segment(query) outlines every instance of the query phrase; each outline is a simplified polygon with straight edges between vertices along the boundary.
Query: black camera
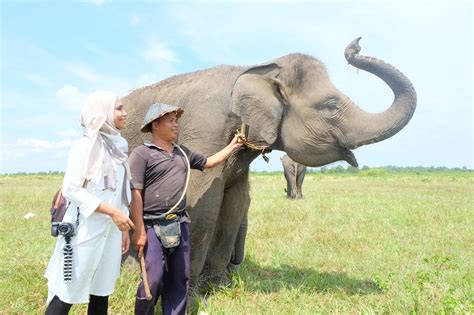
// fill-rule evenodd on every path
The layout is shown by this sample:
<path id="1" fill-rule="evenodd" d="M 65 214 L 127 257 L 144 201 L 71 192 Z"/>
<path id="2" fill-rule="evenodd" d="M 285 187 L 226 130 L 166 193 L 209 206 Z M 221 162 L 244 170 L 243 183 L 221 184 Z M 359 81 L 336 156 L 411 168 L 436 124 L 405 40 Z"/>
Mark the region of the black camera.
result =
<path id="1" fill-rule="evenodd" d="M 53 222 L 51 226 L 51 235 L 55 237 L 61 235 L 65 237 L 71 237 L 75 235 L 75 225 L 74 223 L 64 222 Z"/>

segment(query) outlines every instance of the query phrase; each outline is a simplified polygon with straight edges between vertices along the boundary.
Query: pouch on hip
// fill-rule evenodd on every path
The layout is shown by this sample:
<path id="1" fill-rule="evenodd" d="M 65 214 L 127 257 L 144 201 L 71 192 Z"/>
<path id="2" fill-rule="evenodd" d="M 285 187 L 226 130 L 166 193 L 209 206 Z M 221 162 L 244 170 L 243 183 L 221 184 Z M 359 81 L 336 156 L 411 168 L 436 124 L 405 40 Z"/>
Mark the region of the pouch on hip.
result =
<path id="1" fill-rule="evenodd" d="M 173 248 L 179 245 L 181 236 L 181 225 L 178 219 L 171 221 L 160 221 L 154 224 L 153 227 L 157 236 L 158 236 L 164 248 Z"/>

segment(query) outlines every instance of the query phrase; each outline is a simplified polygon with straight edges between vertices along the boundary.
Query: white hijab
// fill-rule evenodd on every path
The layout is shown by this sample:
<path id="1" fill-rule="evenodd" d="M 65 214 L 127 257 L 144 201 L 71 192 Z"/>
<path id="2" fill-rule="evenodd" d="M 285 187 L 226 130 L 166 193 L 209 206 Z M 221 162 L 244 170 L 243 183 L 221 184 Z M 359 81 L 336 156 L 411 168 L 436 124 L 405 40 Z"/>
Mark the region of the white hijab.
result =
<path id="1" fill-rule="evenodd" d="M 90 150 L 87 156 L 86 164 L 84 169 L 83 176 L 85 181 L 92 181 L 96 183 L 102 183 L 102 176 L 103 180 L 104 189 L 110 189 L 115 190 L 115 175 L 114 164 L 118 165 L 122 164 L 125 168 L 125 172 L 124 185 L 130 180 L 130 173 L 128 161 L 128 143 L 120 134 L 119 130 L 115 127 L 114 120 L 115 107 L 117 96 L 111 92 L 103 91 L 96 91 L 88 96 L 81 114 L 81 125 L 83 126 L 85 134 L 91 142 Z M 123 188 L 125 193 L 125 185 Z"/>

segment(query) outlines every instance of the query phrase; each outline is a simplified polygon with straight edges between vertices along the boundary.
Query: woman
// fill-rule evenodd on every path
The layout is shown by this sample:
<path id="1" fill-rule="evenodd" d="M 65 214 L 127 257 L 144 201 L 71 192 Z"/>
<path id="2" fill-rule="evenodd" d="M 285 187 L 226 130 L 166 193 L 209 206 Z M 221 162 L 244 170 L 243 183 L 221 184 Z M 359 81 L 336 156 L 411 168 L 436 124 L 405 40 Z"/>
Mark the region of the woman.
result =
<path id="1" fill-rule="evenodd" d="M 62 222 L 72 222 L 75 226 L 77 217 L 79 222 L 75 234 L 70 241 L 72 248 L 72 278 L 70 282 L 65 282 L 63 277 L 64 257 L 63 251 L 66 241 L 64 236 L 59 235 L 54 252 L 44 276 L 48 279 L 48 294 L 46 314 L 68 314 L 72 304 L 88 303 L 88 314 L 106 314 L 108 307 L 108 296 L 113 293 L 116 280 L 120 272 L 121 255 L 128 251 L 130 243 L 128 231 L 135 226 L 129 218 L 127 191 L 129 186 L 130 174 L 127 155 L 128 147 L 127 141 L 118 132 L 126 126 L 126 115 L 122 101 L 110 92 L 100 91 L 90 94 L 81 113 L 81 123 L 86 134 L 72 145 L 62 188 L 63 194 L 71 203 Z"/>

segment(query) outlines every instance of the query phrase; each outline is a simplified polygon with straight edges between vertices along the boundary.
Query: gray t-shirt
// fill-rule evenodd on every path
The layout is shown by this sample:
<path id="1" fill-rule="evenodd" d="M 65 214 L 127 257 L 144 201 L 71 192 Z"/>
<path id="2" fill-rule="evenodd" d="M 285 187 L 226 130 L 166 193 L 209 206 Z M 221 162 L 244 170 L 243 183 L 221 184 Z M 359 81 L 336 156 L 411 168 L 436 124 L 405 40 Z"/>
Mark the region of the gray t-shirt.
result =
<path id="1" fill-rule="evenodd" d="M 143 209 L 144 213 L 153 214 L 161 214 L 166 212 L 176 204 L 181 196 L 185 184 L 187 172 L 186 161 L 181 151 L 175 144 L 171 155 L 165 150 L 151 143 L 146 143 L 134 149 L 130 156 L 131 184 L 131 188 L 143 190 L 142 195 L 144 204 Z M 181 145 L 189 160 L 192 169 L 204 170 L 205 165 L 207 161 L 207 156 L 192 151 Z M 172 212 L 176 212 L 184 210 L 186 206 L 186 198 L 183 198 L 182 203 Z"/>

